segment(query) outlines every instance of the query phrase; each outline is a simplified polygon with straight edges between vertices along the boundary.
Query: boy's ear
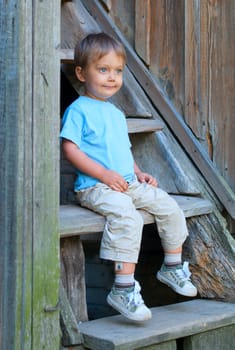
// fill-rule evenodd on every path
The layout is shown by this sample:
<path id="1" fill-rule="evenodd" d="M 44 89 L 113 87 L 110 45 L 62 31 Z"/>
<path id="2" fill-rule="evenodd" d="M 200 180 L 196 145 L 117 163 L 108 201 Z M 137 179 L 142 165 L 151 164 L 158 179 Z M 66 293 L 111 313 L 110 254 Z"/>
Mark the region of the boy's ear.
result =
<path id="1" fill-rule="evenodd" d="M 76 77 L 77 77 L 79 81 L 84 82 L 85 82 L 85 78 L 82 70 L 82 67 L 78 66 L 75 67 L 75 71 Z"/>

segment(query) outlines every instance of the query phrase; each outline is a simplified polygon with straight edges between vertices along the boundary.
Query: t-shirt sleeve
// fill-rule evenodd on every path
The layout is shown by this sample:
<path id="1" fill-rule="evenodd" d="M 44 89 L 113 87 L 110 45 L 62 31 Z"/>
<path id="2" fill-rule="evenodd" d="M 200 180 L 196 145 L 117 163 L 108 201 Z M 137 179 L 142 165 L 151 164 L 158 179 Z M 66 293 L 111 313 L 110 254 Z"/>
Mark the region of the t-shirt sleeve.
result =
<path id="1" fill-rule="evenodd" d="M 69 140 L 76 144 L 79 148 L 80 147 L 83 124 L 83 120 L 82 115 L 80 111 L 74 108 L 69 107 L 65 112 L 62 121 L 62 127 L 60 135 L 60 139 L 64 138 Z"/>

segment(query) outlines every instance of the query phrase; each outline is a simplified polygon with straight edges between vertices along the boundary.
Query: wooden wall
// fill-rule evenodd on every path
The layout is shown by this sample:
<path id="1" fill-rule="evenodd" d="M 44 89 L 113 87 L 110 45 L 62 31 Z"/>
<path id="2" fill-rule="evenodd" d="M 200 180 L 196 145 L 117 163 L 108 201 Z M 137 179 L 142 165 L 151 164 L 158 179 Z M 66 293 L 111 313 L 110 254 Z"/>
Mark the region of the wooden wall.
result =
<path id="1" fill-rule="evenodd" d="M 58 297 L 59 291 L 59 237 L 58 233 L 59 177 L 59 81 L 60 59 L 59 55 L 60 33 L 60 2 L 56 0 L 35 1 L 9 0 L 0 2 L 0 160 L 0 280 L 0 350 L 36 350 L 40 349 L 49 350 L 59 349 L 60 338 Z"/>
<path id="2" fill-rule="evenodd" d="M 153 73 L 175 107 L 180 113 L 197 138 L 201 143 L 215 165 L 235 193 L 235 190 L 235 98 L 235 76 L 234 72 L 235 66 L 235 2 L 231 0 L 222 1 L 218 0 L 197 0 L 193 1 L 181 0 L 140 0 L 130 1 L 128 17 L 126 13 L 126 0 L 109 0 L 104 2 L 111 16 L 122 31 L 128 33 L 127 37 L 142 59 Z M 125 17 L 121 17 L 121 13 L 125 13 Z"/>

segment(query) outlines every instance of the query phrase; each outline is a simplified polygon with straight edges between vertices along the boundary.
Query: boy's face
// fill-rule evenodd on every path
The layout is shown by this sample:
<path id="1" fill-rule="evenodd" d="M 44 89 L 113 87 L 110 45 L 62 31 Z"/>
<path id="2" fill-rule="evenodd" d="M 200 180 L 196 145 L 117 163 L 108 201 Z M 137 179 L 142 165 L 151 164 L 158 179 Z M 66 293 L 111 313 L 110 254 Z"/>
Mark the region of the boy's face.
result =
<path id="1" fill-rule="evenodd" d="M 119 91 L 122 85 L 123 79 L 124 60 L 121 56 L 117 55 L 114 51 L 111 51 L 98 60 L 95 61 L 90 64 L 84 69 L 80 67 L 76 67 L 75 71 L 77 78 L 85 84 L 85 91 L 87 95 L 93 98 L 101 100 L 105 100 L 109 98 Z"/>

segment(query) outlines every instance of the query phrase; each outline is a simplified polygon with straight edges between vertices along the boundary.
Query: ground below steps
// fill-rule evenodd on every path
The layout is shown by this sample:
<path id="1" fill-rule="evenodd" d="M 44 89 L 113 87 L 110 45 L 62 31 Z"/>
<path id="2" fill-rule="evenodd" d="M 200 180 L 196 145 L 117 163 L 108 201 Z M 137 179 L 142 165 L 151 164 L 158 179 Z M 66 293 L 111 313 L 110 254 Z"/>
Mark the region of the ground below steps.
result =
<path id="1" fill-rule="evenodd" d="M 235 346 L 235 304 L 208 300 L 202 300 L 198 299 L 171 305 L 151 308 L 153 316 L 152 319 L 144 323 L 136 324 L 132 323 L 126 319 L 121 315 L 108 317 L 82 323 L 79 327 L 84 339 L 84 346 L 89 349 L 96 350 L 138 350 L 142 349 L 147 350 L 174 350 L 178 349 L 189 350 L 232 350 Z"/>

